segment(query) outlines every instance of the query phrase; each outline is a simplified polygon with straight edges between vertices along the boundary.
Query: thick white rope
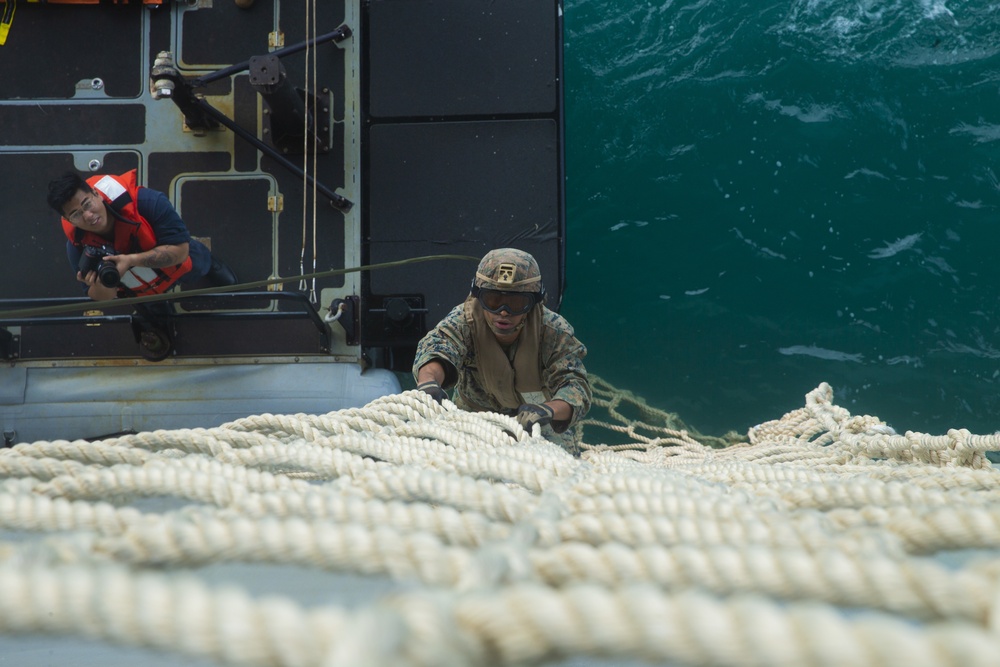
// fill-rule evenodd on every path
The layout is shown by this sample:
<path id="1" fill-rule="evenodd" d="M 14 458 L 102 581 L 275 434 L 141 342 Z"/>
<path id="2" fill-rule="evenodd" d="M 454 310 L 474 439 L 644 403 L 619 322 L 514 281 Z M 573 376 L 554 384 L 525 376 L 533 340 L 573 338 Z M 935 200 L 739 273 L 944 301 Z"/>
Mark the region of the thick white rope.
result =
<path id="1" fill-rule="evenodd" d="M 382 398 L 364 407 L 321 415 L 257 415 L 212 428 L 141 433 L 99 442 L 28 442 L 0 452 L 0 632 L 74 634 L 245 665 L 512 665 L 584 655 L 696 664 L 747 665 L 994 665 L 1000 642 L 1000 478 L 984 454 L 1000 449 L 999 435 L 897 433 L 873 416 L 855 416 L 832 403 L 832 390 L 822 385 L 807 395 L 805 407 L 750 429 L 747 442 L 716 450 L 692 439 L 683 428 L 629 421 L 618 431 L 637 435 L 630 446 L 589 444 L 579 460 L 503 415 L 465 413 L 416 391 Z M 288 564 L 405 583 L 409 591 L 353 610 L 329 606 L 309 611 L 288 600 L 255 599 L 237 590 L 210 590 L 198 578 L 154 575 L 146 571 L 228 562 Z M 943 551 L 983 549 L 988 561 L 945 565 L 934 557 Z M 641 414 L 655 421 L 667 415 L 646 407 Z M 602 397 L 611 412 L 619 401 Z"/>
<path id="2" fill-rule="evenodd" d="M 227 664 L 318 665 L 518 665 L 576 655 L 622 656 L 695 665 L 759 665 L 994 666 L 1000 642 L 994 633 L 970 624 L 942 623 L 920 627 L 874 611 L 851 617 L 813 603 L 775 603 L 756 595 L 737 595 L 725 600 L 693 590 L 670 595 L 644 585 L 612 588 L 584 585 L 556 591 L 539 585 L 515 585 L 498 591 L 436 592 L 399 595 L 357 612 L 326 606 L 307 612 L 281 599 L 254 600 L 235 589 L 209 590 L 194 579 L 135 573 L 116 567 L 0 567 L 0 631 L 68 633 L 216 659 Z"/>

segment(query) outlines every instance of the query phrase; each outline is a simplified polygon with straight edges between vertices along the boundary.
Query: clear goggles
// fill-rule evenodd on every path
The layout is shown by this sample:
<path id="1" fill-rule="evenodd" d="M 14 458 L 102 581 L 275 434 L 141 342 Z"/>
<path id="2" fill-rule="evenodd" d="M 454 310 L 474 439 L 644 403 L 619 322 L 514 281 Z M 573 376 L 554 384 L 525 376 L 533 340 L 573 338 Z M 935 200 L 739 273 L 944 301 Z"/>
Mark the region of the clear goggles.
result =
<path id="1" fill-rule="evenodd" d="M 504 310 L 511 315 L 522 315 L 527 313 L 541 300 L 542 296 L 540 292 L 510 292 L 478 287 L 474 285 L 471 292 L 479 301 L 484 310 L 497 314 Z"/>

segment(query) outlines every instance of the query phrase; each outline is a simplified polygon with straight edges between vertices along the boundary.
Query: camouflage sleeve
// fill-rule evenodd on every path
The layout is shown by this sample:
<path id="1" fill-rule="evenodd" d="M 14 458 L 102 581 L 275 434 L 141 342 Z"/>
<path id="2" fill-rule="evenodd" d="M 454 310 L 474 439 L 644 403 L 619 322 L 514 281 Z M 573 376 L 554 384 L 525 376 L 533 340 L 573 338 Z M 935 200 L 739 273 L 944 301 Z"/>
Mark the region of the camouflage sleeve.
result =
<path id="1" fill-rule="evenodd" d="M 464 318 L 464 307 L 461 303 L 453 309 L 435 328 L 430 331 L 419 341 L 412 370 L 415 379 L 420 368 L 432 360 L 442 361 L 446 372 L 446 378 L 443 387 L 447 389 L 455 385 L 458 379 L 458 369 L 462 368 L 464 359 L 468 353 L 470 346 L 470 329 Z"/>
<path id="2" fill-rule="evenodd" d="M 555 431 L 560 432 L 570 427 L 585 416 L 590 409 L 592 398 L 591 388 L 583 360 L 587 353 L 587 349 L 575 336 L 572 326 L 558 314 L 546 309 L 542 347 L 542 360 L 544 365 L 542 379 L 554 398 L 563 400 L 573 407 L 573 418 Z"/>

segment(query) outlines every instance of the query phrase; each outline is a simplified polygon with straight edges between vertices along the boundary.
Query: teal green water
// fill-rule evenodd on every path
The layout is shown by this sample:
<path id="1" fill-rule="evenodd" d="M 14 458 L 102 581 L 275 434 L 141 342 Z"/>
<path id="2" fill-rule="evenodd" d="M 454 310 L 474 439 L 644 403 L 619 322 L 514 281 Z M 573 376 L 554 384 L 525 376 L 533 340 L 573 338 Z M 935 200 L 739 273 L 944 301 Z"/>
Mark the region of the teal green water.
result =
<path id="1" fill-rule="evenodd" d="M 825 380 L 834 387 L 836 402 L 855 413 L 876 414 L 900 431 L 910 429 L 939 433 L 956 426 L 983 433 L 1000 429 L 1000 339 L 997 292 L 1000 281 L 1000 6 L 980 0 L 756 0 L 667 1 L 565 0 L 565 57 L 567 124 L 567 286 L 562 310 L 590 350 L 587 368 L 710 433 L 746 428 L 804 405 L 804 394 Z"/>

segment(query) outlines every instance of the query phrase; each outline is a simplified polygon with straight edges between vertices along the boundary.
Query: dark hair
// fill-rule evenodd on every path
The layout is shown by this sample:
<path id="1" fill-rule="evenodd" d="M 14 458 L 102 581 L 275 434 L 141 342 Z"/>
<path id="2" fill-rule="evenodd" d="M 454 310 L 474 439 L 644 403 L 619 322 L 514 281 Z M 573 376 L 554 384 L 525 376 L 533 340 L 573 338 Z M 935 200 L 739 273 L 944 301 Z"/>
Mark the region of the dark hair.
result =
<path id="1" fill-rule="evenodd" d="M 88 193 L 92 190 L 91 186 L 76 172 L 66 172 L 64 175 L 57 179 L 50 181 L 49 186 L 49 193 L 47 199 L 49 206 L 62 216 L 63 214 L 63 207 L 80 189 Z"/>

